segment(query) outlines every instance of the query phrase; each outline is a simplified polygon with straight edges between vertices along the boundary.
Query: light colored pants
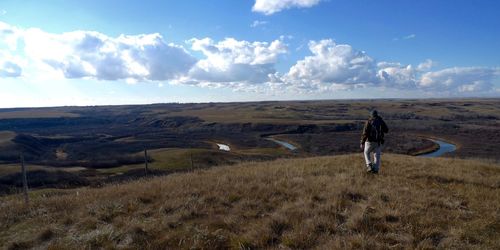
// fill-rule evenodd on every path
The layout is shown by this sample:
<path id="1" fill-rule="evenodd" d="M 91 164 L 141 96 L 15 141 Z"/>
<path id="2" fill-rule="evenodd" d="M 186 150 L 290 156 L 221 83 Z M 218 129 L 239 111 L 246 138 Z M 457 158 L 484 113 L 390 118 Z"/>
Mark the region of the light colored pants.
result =
<path id="1" fill-rule="evenodd" d="M 376 142 L 370 142 L 366 141 L 364 147 L 364 153 L 366 164 L 368 167 L 371 163 L 374 171 L 379 171 L 381 163 L 381 153 L 382 147 L 383 145 Z M 374 161 L 372 161 L 371 156 L 373 152 L 374 157 Z"/>

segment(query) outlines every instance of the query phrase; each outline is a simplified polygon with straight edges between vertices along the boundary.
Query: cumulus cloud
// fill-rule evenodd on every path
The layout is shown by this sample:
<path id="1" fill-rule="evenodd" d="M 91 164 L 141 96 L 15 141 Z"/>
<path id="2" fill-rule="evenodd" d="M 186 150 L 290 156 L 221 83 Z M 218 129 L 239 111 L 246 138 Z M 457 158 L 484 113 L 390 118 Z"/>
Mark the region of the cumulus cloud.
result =
<path id="1" fill-rule="evenodd" d="M 430 59 L 427 59 L 427 60 L 421 63 L 417 66 L 417 69 L 420 71 L 428 71 L 433 67 L 435 66 L 435 62 Z"/>
<path id="2" fill-rule="evenodd" d="M 175 83 L 191 84 L 201 86 L 243 88 L 249 85 L 262 84 L 273 81 L 276 72 L 275 65 L 280 54 L 287 53 L 287 47 L 282 38 L 271 42 L 253 42 L 228 38 L 216 42 L 209 38 L 199 39 L 192 39 L 187 42 L 190 46 L 191 51 L 201 52 L 203 56 L 199 59 L 192 56 L 190 52 L 181 46 L 166 42 L 160 34 L 124 35 L 113 37 L 94 31 L 75 31 L 58 34 L 50 33 L 36 28 L 20 29 L 5 24 L 0 27 L 0 34 L 6 34 L 12 41 L 9 47 L 15 49 L 19 36 L 22 41 L 23 47 L 23 54 L 32 61 L 49 66 L 59 72 L 66 78 L 88 78 L 102 80 L 113 80 L 124 79 L 129 83 L 134 83 L 140 81 L 169 81 Z M 17 64 L 1 62 L 3 76 L 15 76 L 20 74 L 22 69 Z M 16 39 L 11 39 L 16 33 Z"/>
<path id="3" fill-rule="evenodd" d="M 0 21 L 0 77 L 18 77 L 22 75 L 22 71 L 21 62 L 20 58 L 12 54 L 16 52 L 17 48 L 18 39 L 20 35 L 20 31 L 16 28 Z"/>
<path id="4" fill-rule="evenodd" d="M 215 86 L 241 86 L 241 84 L 259 84 L 271 81 L 271 76 L 276 73 L 275 66 L 279 55 L 287 52 L 287 47 L 282 40 L 276 40 L 272 42 L 255 42 L 241 41 L 231 38 L 227 38 L 219 42 L 215 42 L 208 37 L 203 39 L 192 39 L 188 41 L 191 45 L 192 50 L 201 52 L 206 57 L 197 62 L 190 70 L 187 76 L 179 80 L 179 82 L 193 84 Z"/>
<path id="5" fill-rule="evenodd" d="M 493 90 L 493 81 L 500 78 L 500 68 L 472 67 L 456 67 L 454 68 L 449 68 L 433 72 L 428 72 L 423 74 L 419 83 L 419 86 L 425 89 L 432 90 L 458 92 L 481 92 Z"/>
<path id="6" fill-rule="evenodd" d="M 349 85 L 352 86 L 358 86 L 368 84 L 376 83 L 376 65 L 374 60 L 363 52 L 353 49 L 350 45 L 344 44 L 337 44 L 332 40 L 328 39 L 319 41 L 310 41 L 309 48 L 313 55 L 304 58 L 291 67 L 288 73 L 283 77 L 284 81 L 290 84 L 298 85 L 306 87 L 309 85 L 316 89 L 324 89 L 325 85 L 337 86 L 335 89 L 339 89 L 341 85 L 345 87 Z"/>
<path id="7" fill-rule="evenodd" d="M 414 66 L 395 62 L 378 61 L 363 51 L 358 50 L 347 44 L 338 44 L 330 39 L 308 42 L 310 54 L 297 61 L 287 70 L 278 73 L 276 66 L 283 54 L 290 53 L 283 37 L 269 42 L 238 40 L 230 37 L 216 42 L 209 38 L 187 40 L 188 48 L 167 42 L 160 34 L 124 35 L 114 37 L 93 31 L 75 31 L 58 34 L 46 32 L 35 28 L 23 29 L 0 22 L 0 77 L 29 77 L 34 75 L 33 79 L 50 78 L 53 72 L 58 72 L 57 77 L 106 80 L 114 80 L 123 79 L 128 83 L 143 81 L 154 81 L 159 84 L 166 83 L 188 84 L 204 87 L 222 87 L 245 91 L 264 92 L 273 94 L 303 92 L 313 93 L 322 92 L 334 92 L 366 87 L 378 87 L 439 93 L 443 95 L 451 95 L 463 93 L 498 93 L 498 83 L 500 83 L 500 68 L 484 67 L 461 67 L 433 70 L 435 63 L 430 59 Z"/>
<path id="8" fill-rule="evenodd" d="M 256 0 L 254 5 L 252 9 L 254 12 L 258 12 L 262 13 L 266 15 L 271 15 L 275 13 L 286 9 L 295 8 L 306 8 L 311 7 L 318 4 L 322 0 Z"/>
<path id="9" fill-rule="evenodd" d="M 166 43 L 160 33 L 130 36 L 126 35 L 121 35 L 117 37 L 110 37 L 97 32 L 87 31 L 76 31 L 59 34 L 51 34 L 38 29 L 29 29 L 24 32 L 25 51 L 27 55 L 34 59 L 42 61 L 63 73 L 66 78 L 82 78 L 87 77 L 102 80 L 130 79 L 135 80 L 167 80 L 176 78 L 186 73 L 196 61 L 185 49 L 180 46 Z"/>
<path id="10" fill-rule="evenodd" d="M 22 30 L 3 22 L 0 22 L 0 49 L 4 48 L 12 51 L 17 49 L 18 40 L 21 38 L 22 34 Z"/>
<path id="11" fill-rule="evenodd" d="M 389 87 L 401 89 L 412 89 L 416 87 L 418 81 L 417 76 L 418 71 L 411 65 L 402 65 L 399 63 L 392 63 L 382 62 L 377 64 L 379 69 L 377 73 L 377 78 L 384 86 Z"/>
<path id="12" fill-rule="evenodd" d="M 429 59 L 415 66 L 402 64 L 397 62 L 378 62 L 364 52 L 357 50 L 346 44 L 336 44 L 333 40 L 327 39 L 326 40 L 314 41 L 309 42 L 309 49 L 312 54 L 299 61 L 284 75 L 279 78 L 286 88 L 309 92 L 320 92 L 346 90 L 371 86 L 405 90 L 438 91 L 447 91 L 442 94 L 466 93 L 478 93 L 494 90 L 494 81 L 500 79 L 500 68 L 476 67 L 465 67 L 449 68 L 437 71 L 430 71 L 435 63 Z"/>

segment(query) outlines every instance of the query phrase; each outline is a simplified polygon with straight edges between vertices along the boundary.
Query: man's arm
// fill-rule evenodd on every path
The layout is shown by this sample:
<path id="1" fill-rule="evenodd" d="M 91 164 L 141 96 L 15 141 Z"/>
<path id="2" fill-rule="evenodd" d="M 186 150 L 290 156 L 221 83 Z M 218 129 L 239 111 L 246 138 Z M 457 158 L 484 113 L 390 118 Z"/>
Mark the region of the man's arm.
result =
<path id="1" fill-rule="evenodd" d="M 362 134 L 360 143 L 363 144 L 365 143 L 368 138 L 368 129 L 369 123 L 368 121 L 366 122 L 365 123 Z"/>
<path id="2" fill-rule="evenodd" d="M 384 133 L 388 133 L 388 128 L 385 122 L 385 121 L 382 120 L 382 132 Z"/>

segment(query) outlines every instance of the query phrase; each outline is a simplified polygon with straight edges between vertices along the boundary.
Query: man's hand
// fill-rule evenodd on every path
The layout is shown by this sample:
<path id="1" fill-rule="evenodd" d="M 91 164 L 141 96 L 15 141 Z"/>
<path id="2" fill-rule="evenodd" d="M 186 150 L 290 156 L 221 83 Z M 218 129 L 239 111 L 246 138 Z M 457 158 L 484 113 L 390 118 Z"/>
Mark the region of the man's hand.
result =
<path id="1" fill-rule="evenodd" d="M 363 150 L 364 148 L 364 144 L 362 143 L 360 143 L 360 149 Z"/>

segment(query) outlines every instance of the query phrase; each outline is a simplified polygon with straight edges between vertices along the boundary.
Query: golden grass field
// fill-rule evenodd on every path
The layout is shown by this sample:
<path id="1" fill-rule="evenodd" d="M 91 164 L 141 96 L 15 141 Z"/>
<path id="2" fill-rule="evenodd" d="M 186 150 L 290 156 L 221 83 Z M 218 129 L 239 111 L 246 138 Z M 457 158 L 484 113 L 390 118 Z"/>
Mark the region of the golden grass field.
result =
<path id="1" fill-rule="evenodd" d="M 450 99 L 432 99 L 431 102 L 442 106 L 430 105 L 423 105 L 427 101 L 417 100 L 330 100 L 309 102 L 307 101 L 293 101 L 250 103 L 234 103 L 198 104 L 191 107 L 175 111 L 170 111 L 162 109 L 153 109 L 152 114 L 166 117 L 174 115 L 191 116 L 198 117 L 207 122 L 232 123 L 238 122 L 243 123 L 253 123 L 258 122 L 262 123 L 285 124 L 322 124 L 334 122 L 338 124 L 353 122 L 353 119 L 343 119 L 337 116 L 342 108 L 348 108 L 348 114 L 352 117 L 367 117 L 367 107 L 373 107 L 380 111 L 387 113 L 406 113 L 410 111 L 416 115 L 434 118 L 439 118 L 445 114 L 449 114 L 453 113 L 448 107 L 456 105 L 462 109 L 462 113 L 470 112 L 485 115 L 496 115 L 498 111 L 497 99 L 462 99 L 457 103 L 450 102 Z M 471 106 L 462 106 L 462 104 L 469 102 L 475 104 Z"/>
<path id="2" fill-rule="evenodd" d="M 428 249 L 442 248 L 463 249 L 498 249 L 500 245 L 500 165 L 478 161 L 438 158 L 430 159 L 388 154 L 383 155 L 383 163 L 380 175 L 364 174 L 361 154 L 339 156 L 291 159 L 226 166 L 135 181 L 129 183 L 98 188 L 84 188 L 69 190 L 44 190 L 33 192 L 30 206 L 26 207 L 18 195 L 0 197 L 0 246 L 9 249 L 37 248 L 42 249 L 301 249 Z"/>
<path id="3" fill-rule="evenodd" d="M 11 143 L 11 141 L 16 135 L 17 134 L 11 131 L 0 131 L 0 146 L 9 143 Z"/>
<path id="4" fill-rule="evenodd" d="M 215 165 L 221 164 L 217 162 L 231 161 L 233 159 L 239 161 L 238 159 L 242 157 L 259 156 L 267 156 L 271 158 L 276 158 L 290 155 L 289 151 L 283 148 L 264 148 L 236 149 L 232 148 L 231 152 L 223 152 L 217 149 L 208 149 L 194 148 L 190 149 L 174 148 L 161 148 L 161 149 L 148 150 L 148 156 L 154 161 L 148 164 L 148 168 L 154 170 L 188 170 L 192 168 L 204 168 L 209 166 L 204 163 L 206 159 L 212 160 Z M 144 169 L 144 164 L 138 164 L 126 165 L 113 168 L 97 169 L 100 173 L 122 173 L 134 169 Z M 143 156 L 143 151 L 137 154 Z M 215 155 L 220 155 L 220 157 L 216 157 Z M 194 162 L 190 162 L 192 158 Z M 0 177 L 2 173 L 0 170 Z"/>
<path id="5" fill-rule="evenodd" d="M 40 112 L 36 109 L 24 109 L 16 110 L 12 111 L 0 112 L 0 119 L 6 119 L 27 118 L 49 118 L 72 117 L 79 117 L 79 115 L 75 113 L 67 112 L 60 109 L 62 108 L 47 108 L 42 112 Z"/>

